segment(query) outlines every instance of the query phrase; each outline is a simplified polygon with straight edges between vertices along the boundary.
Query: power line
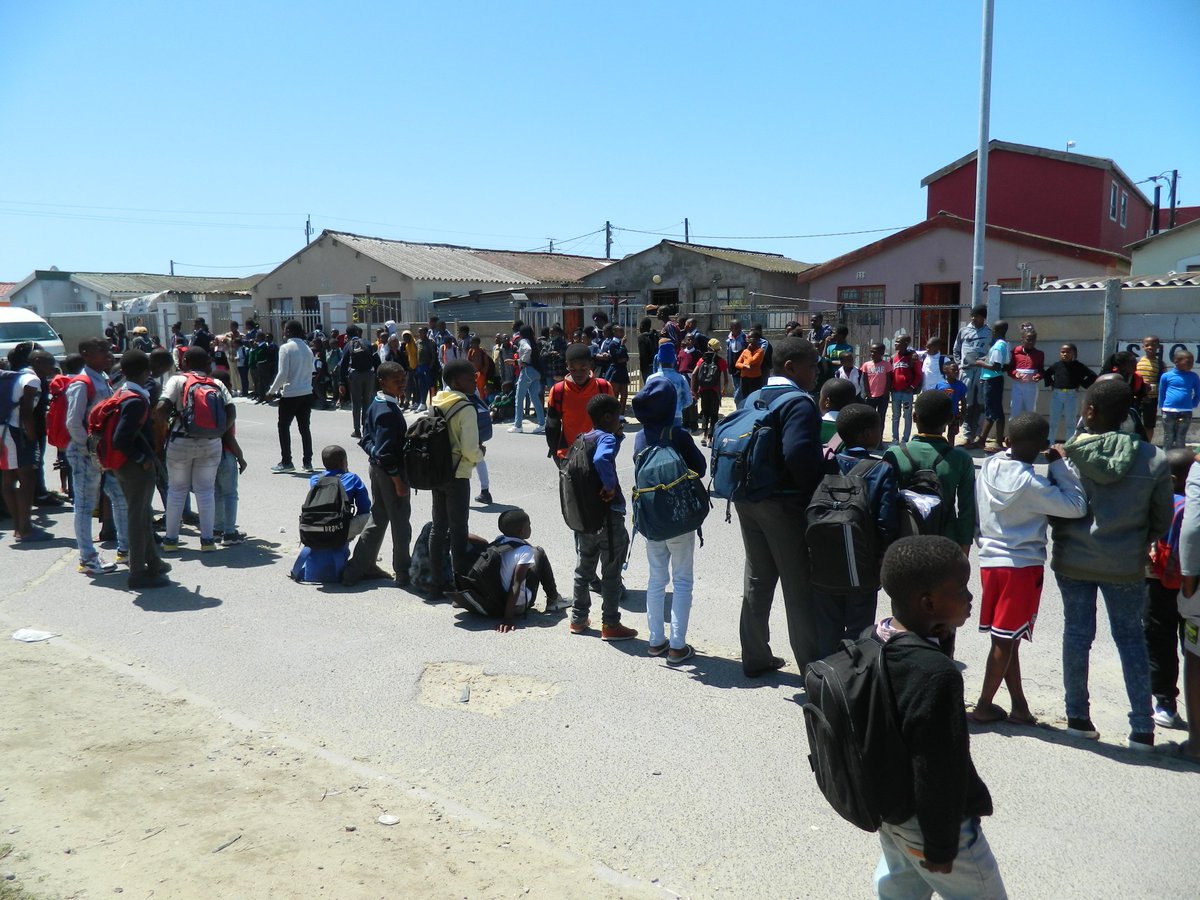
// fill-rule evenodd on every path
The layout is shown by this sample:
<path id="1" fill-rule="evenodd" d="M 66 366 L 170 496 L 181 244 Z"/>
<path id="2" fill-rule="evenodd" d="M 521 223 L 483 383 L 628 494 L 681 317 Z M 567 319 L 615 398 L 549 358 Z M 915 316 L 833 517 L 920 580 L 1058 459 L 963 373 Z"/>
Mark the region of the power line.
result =
<path id="1" fill-rule="evenodd" d="M 561 249 L 565 245 L 604 231 L 604 229 L 600 228 L 582 235 L 562 241 L 555 241 Z M 539 252 L 548 250 L 549 245 L 544 244 L 540 246 L 523 252 Z"/>
<path id="2" fill-rule="evenodd" d="M 231 229 L 292 231 L 295 226 L 254 225 L 241 223 L 184 221 L 178 221 L 159 219 L 96 215 L 63 212 L 57 213 L 33 210 L 19 210 L 0 208 L 0 215 L 22 217 L 44 218 L 58 220 L 81 221 L 112 222 L 125 224 L 188 227 L 224 228 Z"/>
<path id="3" fill-rule="evenodd" d="M 757 236 L 707 235 L 690 235 L 692 239 L 719 240 L 774 240 L 815 238 L 875 233 L 901 230 L 907 226 L 892 227 L 836 232 L 793 235 Z M 679 237 L 680 235 L 672 233 L 649 231 L 613 226 L 614 230 L 668 237 Z"/>
<path id="4" fill-rule="evenodd" d="M 273 268 L 278 265 L 282 261 L 271 262 L 259 264 L 233 265 L 220 266 L 216 265 L 212 265 L 190 264 L 173 260 L 175 266 L 182 267 L 209 269 L 226 269 L 249 268 Z"/>

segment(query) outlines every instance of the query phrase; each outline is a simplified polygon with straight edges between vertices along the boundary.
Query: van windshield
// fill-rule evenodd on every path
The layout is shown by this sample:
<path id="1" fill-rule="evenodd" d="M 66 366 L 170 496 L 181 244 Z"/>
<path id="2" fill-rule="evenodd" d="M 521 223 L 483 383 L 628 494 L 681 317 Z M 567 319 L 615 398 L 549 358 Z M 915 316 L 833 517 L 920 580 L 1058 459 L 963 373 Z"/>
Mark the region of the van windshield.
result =
<path id="1" fill-rule="evenodd" d="M 30 321 L 26 322 L 18 322 L 0 323 L 0 343 L 16 343 L 26 341 L 43 342 L 60 340 L 58 336 L 45 322 Z"/>

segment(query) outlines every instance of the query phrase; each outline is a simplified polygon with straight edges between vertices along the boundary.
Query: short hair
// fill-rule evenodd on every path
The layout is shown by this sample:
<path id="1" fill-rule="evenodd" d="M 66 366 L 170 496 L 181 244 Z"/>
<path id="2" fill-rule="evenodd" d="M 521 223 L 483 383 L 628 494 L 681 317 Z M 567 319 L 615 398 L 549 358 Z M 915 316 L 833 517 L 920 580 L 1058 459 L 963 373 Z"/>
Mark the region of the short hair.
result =
<path id="1" fill-rule="evenodd" d="M 1112 366 L 1114 371 L 1131 364 L 1136 364 L 1137 357 L 1129 351 L 1119 351 L 1112 356 Z"/>
<path id="2" fill-rule="evenodd" d="M 1171 358 L 1173 362 L 1184 356 L 1190 357 L 1194 360 L 1195 358 L 1194 353 L 1185 347 L 1180 347 L 1172 353 Z"/>
<path id="3" fill-rule="evenodd" d="M 82 355 L 77 353 L 67 355 L 62 362 L 61 367 L 64 374 L 74 375 L 82 372 L 85 363 Z M 162 350 L 163 352 L 170 356 L 169 351 Z"/>
<path id="4" fill-rule="evenodd" d="M 986 305 L 977 305 L 971 308 L 971 316 L 980 316 L 986 318 L 988 314 L 988 309 Z"/>
<path id="5" fill-rule="evenodd" d="M 518 332 L 525 323 L 520 319 L 516 319 L 513 321 L 512 328 L 513 332 Z"/>
<path id="6" fill-rule="evenodd" d="M 149 356 L 151 366 L 166 364 L 164 369 L 168 369 L 173 365 L 173 361 L 171 351 L 161 347 L 152 350 Z"/>
<path id="7" fill-rule="evenodd" d="M 111 349 L 111 345 L 108 340 L 102 337 L 96 337 L 83 340 L 79 343 L 78 347 L 80 355 L 86 356 L 90 353 L 104 352 Z"/>
<path id="8" fill-rule="evenodd" d="M 336 464 L 347 459 L 347 454 L 345 449 L 339 445 L 333 444 L 323 448 L 321 452 L 321 458 L 323 466 L 327 469 L 331 469 L 340 468 Z"/>
<path id="9" fill-rule="evenodd" d="M 1005 320 L 999 320 L 993 323 L 992 328 L 993 335 L 1006 334 L 1009 328 L 1009 323 Z"/>
<path id="10" fill-rule="evenodd" d="M 447 363 L 443 368 L 443 382 L 448 385 L 453 381 L 466 377 L 474 378 L 475 370 L 474 366 L 470 361 L 463 359 L 455 359 Z"/>
<path id="11" fill-rule="evenodd" d="M 290 320 L 284 324 L 284 335 L 288 337 L 302 336 L 305 332 L 304 326 L 297 320 Z"/>
<path id="12" fill-rule="evenodd" d="M 357 324 L 350 324 L 346 330 L 346 335 L 349 337 L 362 337 L 362 328 Z"/>
<path id="13" fill-rule="evenodd" d="M 834 378 L 825 382 L 821 387 L 819 397 L 822 402 L 827 402 L 831 410 L 839 411 L 853 402 L 857 396 L 857 391 L 851 382 L 845 379 Z"/>
<path id="14" fill-rule="evenodd" d="M 1085 404 L 1092 407 L 1103 424 L 1109 427 L 1117 427 L 1124 421 L 1133 402 L 1133 391 L 1129 384 L 1119 378 L 1099 379 L 1089 388 L 1085 397 Z"/>
<path id="15" fill-rule="evenodd" d="M 469 325 L 465 324 L 460 324 L 457 329 L 458 334 L 462 335 L 469 334 L 470 330 Z"/>
<path id="16" fill-rule="evenodd" d="M 859 403 L 850 403 L 842 408 L 839 412 L 836 421 L 837 433 L 845 446 L 850 447 L 862 446 L 864 437 L 871 429 L 882 428 L 879 415 L 875 409 L 865 404 Z"/>
<path id="17" fill-rule="evenodd" d="M 926 346 L 927 348 L 934 345 L 944 346 L 944 341 L 939 335 L 935 335 L 928 338 L 926 342 Z"/>
<path id="18" fill-rule="evenodd" d="M 206 369 L 211 363 L 211 358 L 207 350 L 201 347 L 194 346 L 189 348 L 185 351 L 183 359 L 185 365 L 188 370 Z"/>
<path id="19" fill-rule="evenodd" d="M 1046 418 L 1034 412 L 1023 412 L 1012 418 L 1009 423 L 1008 428 L 1009 438 L 1014 442 L 1031 443 L 1041 445 L 1045 445 L 1049 437 L 1049 424 Z"/>
<path id="20" fill-rule="evenodd" d="M 786 336 L 772 345 L 773 365 L 775 374 L 783 375 L 786 363 L 790 361 L 804 361 L 815 360 L 817 356 L 816 347 L 806 339 L 793 336 Z M 756 324 L 752 329 L 760 327 Z"/>
<path id="21" fill-rule="evenodd" d="M 650 318 L 643 316 L 639 322 L 639 332 L 645 333 L 650 331 L 652 326 Z"/>
<path id="22" fill-rule="evenodd" d="M 9 352 L 7 356 L 11 370 L 18 370 L 24 368 L 27 364 L 35 345 L 32 342 L 24 341 L 15 345 Z"/>
<path id="23" fill-rule="evenodd" d="M 601 417 L 613 413 L 620 413 L 620 404 L 616 397 L 610 394 L 597 394 L 588 401 L 586 411 L 594 426 Z"/>
<path id="24" fill-rule="evenodd" d="M 848 336 L 849 332 L 849 327 L 843 324 L 840 324 L 835 327 L 834 332 L 833 331 L 834 336 L 844 335 Z"/>
<path id="25" fill-rule="evenodd" d="M 524 526 L 530 523 L 530 518 L 527 512 L 520 508 L 513 508 L 503 511 L 498 518 L 498 528 L 501 534 L 510 537 L 516 537 L 518 531 L 522 530 Z"/>
<path id="26" fill-rule="evenodd" d="M 406 371 L 399 363 L 392 361 L 385 361 L 380 364 L 376 371 L 377 379 L 381 382 L 404 376 Z"/>
<path id="27" fill-rule="evenodd" d="M 572 344 L 567 349 L 565 358 L 568 364 L 585 360 L 591 363 L 591 355 L 589 347 L 584 344 Z"/>
<path id="28" fill-rule="evenodd" d="M 212 379 L 219 382 L 228 389 L 232 390 L 232 384 L 230 376 L 228 372 L 219 369 L 212 372 L 211 375 Z"/>
<path id="29" fill-rule="evenodd" d="M 936 390 L 931 390 L 920 393 L 913 404 L 913 415 L 919 422 L 922 431 L 928 433 L 937 433 L 943 431 L 953 416 L 953 403 L 950 397 L 946 393 Z"/>
<path id="30" fill-rule="evenodd" d="M 127 380 L 134 381 L 139 378 L 144 378 L 150 371 L 150 357 L 141 350 L 127 350 L 120 358 L 120 369 Z"/>
<path id="31" fill-rule="evenodd" d="M 1069 348 L 1072 352 L 1078 355 L 1078 349 L 1075 343 L 1069 342 L 1064 342 L 1061 346 Z"/>
<path id="32" fill-rule="evenodd" d="M 1182 478 L 1186 476 L 1196 458 L 1192 451 L 1183 446 L 1166 452 L 1166 457 L 1171 476 Z"/>
<path id="33" fill-rule="evenodd" d="M 893 543 L 884 554 L 881 569 L 881 585 L 892 600 L 892 612 L 902 618 L 904 614 L 912 611 L 913 605 L 922 592 L 950 577 L 965 563 L 966 559 L 960 546 L 949 538 L 938 535 L 917 535 L 901 538 Z"/>

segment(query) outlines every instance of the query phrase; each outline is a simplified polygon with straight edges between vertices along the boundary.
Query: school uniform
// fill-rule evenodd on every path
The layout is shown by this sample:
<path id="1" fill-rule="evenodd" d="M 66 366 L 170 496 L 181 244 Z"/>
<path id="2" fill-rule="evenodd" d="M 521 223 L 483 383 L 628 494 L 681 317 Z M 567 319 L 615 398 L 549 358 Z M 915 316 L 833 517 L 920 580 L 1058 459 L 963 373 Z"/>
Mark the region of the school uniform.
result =
<path id="1" fill-rule="evenodd" d="M 407 425 L 397 400 L 389 395 L 379 392 L 365 410 L 363 448 L 367 451 L 370 465 L 369 475 L 373 504 L 370 508 L 370 520 L 365 527 L 342 576 L 343 583 L 354 584 L 375 567 L 384 536 L 390 528 L 392 539 L 392 563 L 397 583 L 407 584 L 409 578 L 411 534 L 411 496 L 397 496 L 393 476 L 405 480 L 404 453 Z"/>

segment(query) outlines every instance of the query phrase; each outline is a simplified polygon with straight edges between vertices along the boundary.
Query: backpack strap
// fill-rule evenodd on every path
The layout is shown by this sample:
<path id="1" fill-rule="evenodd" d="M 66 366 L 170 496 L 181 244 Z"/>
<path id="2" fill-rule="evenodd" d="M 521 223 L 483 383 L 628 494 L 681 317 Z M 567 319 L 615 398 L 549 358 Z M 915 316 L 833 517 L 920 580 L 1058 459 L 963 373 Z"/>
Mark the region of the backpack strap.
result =
<path id="1" fill-rule="evenodd" d="M 909 451 L 906 444 L 901 444 L 900 449 L 912 467 L 914 472 L 924 468 L 917 463 Z M 949 448 L 947 451 L 940 453 L 928 468 L 936 473 L 938 465 L 945 459 L 949 452 Z"/>
<path id="2" fill-rule="evenodd" d="M 873 457 L 868 457 L 861 460 L 845 474 L 849 476 L 863 477 L 879 465 L 883 464 L 886 461 Z"/>

